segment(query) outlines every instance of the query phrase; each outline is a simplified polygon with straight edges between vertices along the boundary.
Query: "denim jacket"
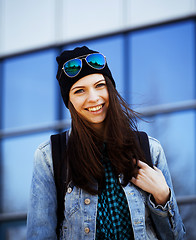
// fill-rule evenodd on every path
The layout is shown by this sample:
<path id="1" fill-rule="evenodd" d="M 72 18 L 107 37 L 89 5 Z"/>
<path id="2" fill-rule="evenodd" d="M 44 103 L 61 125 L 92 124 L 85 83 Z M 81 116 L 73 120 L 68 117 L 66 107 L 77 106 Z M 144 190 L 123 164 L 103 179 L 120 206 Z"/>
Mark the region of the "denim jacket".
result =
<path id="1" fill-rule="evenodd" d="M 171 191 L 170 198 L 168 202 L 163 206 L 159 205 L 155 205 L 151 199 L 152 196 L 130 183 L 125 187 L 123 187 L 128 203 L 131 216 L 131 220 L 134 234 L 134 239 L 139 240 L 157 239 L 168 240 L 173 239 L 178 240 L 185 239 L 185 229 L 180 216 L 174 193 L 170 175 L 164 153 L 160 144 L 156 139 L 149 137 L 150 149 L 153 164 L 161 170 Z M 33 174 L 30 195 L 30 201 L 28 210 L 27 225 L 27 240 L 53 240 L 57 239 L 55 230 L 56 230 L 57 219 L 56 214 L 57 205 L 55 184 L 53 175 L 53 171 L 50 140 L 48 142 L 41 144 L 35 152 L 35 157 Z M 97 195 L 91 195 L 83 190 L 75 187 L 71 183 L 65 196 L 65 218 L 63 224 L 61 235 L 61 240 L 94 240 L 96 231 L 96 220 L 98 197 Z"/>

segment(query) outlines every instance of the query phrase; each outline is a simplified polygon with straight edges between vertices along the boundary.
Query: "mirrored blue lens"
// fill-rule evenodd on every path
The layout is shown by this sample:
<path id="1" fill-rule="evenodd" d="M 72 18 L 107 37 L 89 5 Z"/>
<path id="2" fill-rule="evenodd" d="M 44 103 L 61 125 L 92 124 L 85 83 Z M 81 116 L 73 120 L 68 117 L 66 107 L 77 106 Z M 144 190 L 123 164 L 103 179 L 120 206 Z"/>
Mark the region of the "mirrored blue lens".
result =
<path id="1" fill-rule="evenodd" d="M 92 54 L 86 57 L 86 60 L 88 64 L 92 67 L 96 69 L 103 69 L 105 66 L 106 62 L 105 58 L 102 54 L 98 53 L 94 53 L 96 54 Z"/>
<path id="2" fill-rule="evenodd" d="M 69 61 L 64 64 L 64 70 L 66 74 L 70 77 L 74 77 L 80 72 L 82 65 L 82 61 L 79 59 L 73 59 Z"/>

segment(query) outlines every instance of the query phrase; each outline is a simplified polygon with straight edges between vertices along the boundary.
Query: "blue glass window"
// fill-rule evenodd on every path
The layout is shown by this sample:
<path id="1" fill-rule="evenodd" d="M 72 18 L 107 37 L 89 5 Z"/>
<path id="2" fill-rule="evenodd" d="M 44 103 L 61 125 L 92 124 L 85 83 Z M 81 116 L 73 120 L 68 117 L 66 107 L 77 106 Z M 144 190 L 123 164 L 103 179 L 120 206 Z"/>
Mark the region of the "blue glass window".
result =
<path id="1" fill-rule="evenodd" d="M 33 159 L 34 153 L 39 144 L 45 141 L 49 140 L 50 135 L 54 132 L 48 132 L 46 133 L 38 134 L 30 136 L 22 136 L 18 138 L 9 138 L 2 140 L 2 156 L 3 160 L 2 165 L 2 173 L 3 191 L 1 194 L 3 212 L 23 212 L 27 211 L 27 205 L 29 198 L 29 193 L 31 180 L 32 176 L 33 166 Z"/>
<path id="2" fill-rule="evenodd" d="M 186 21 L 175 24 L 172 24 L 134 32 L 130 34 L 130 53 L 131 57 L 130 70 L 131 81 L 130 94 L 130 102 L 136 106 L 144 106 L 188 100 L 195 98 L 195 44 L 194 40 L 195 28 L 195 23 L 192 21 Z"/>
<path id="3" fill-rule="evenodd" d="M 3 91 L 3 128 L 12 128 L 28 126 L 39 124 L 52 121 L 55 119 L 55 99 L 56 81 L 55 77 L 56 71 L 55 59 L 56 55 L 56 50 L 51 49 L 51 50 L 44 51 L 12 58 L 5 60 L 3 72 L 4 76 Z"/>

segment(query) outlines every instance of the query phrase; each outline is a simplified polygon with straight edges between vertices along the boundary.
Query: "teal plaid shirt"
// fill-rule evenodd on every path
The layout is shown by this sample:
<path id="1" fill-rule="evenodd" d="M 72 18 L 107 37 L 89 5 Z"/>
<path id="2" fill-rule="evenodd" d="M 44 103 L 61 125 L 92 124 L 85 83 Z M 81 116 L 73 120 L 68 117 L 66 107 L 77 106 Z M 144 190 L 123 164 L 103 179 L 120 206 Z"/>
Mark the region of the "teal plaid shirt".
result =
<path id="1" fill-rule="evenodd" d="M 119 182 L 119 179 L 115 175 L 112 168 L 113 168 L 110 161 L 107 157 L 104 157 L 102 162 L 105 168 L 105 183 L 98 197 L 98 204 L 96 224 L 96 240 L 129 240 L 134 239 L 129 209 L 126 197 L 124 191 Z"/>

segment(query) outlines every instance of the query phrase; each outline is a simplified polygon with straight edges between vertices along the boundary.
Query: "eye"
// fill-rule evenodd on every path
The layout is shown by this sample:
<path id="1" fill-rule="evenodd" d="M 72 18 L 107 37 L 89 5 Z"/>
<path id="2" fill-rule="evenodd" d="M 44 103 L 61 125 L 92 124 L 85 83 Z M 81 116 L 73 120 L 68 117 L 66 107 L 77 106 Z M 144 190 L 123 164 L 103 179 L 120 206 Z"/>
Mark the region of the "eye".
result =
<path id="1" fill-rule="evenodd" d="M 100 83 L 96 85 L 97 88 L 105 86 L 106 85 L 103 81 L 103 83 Z"/>
<path id="2" fill-rule="evenodd" d="M 75 91 L 74 94 L 79 94 L 84 92 L 84 90 L 83 89 L 79 89 Z"/>

